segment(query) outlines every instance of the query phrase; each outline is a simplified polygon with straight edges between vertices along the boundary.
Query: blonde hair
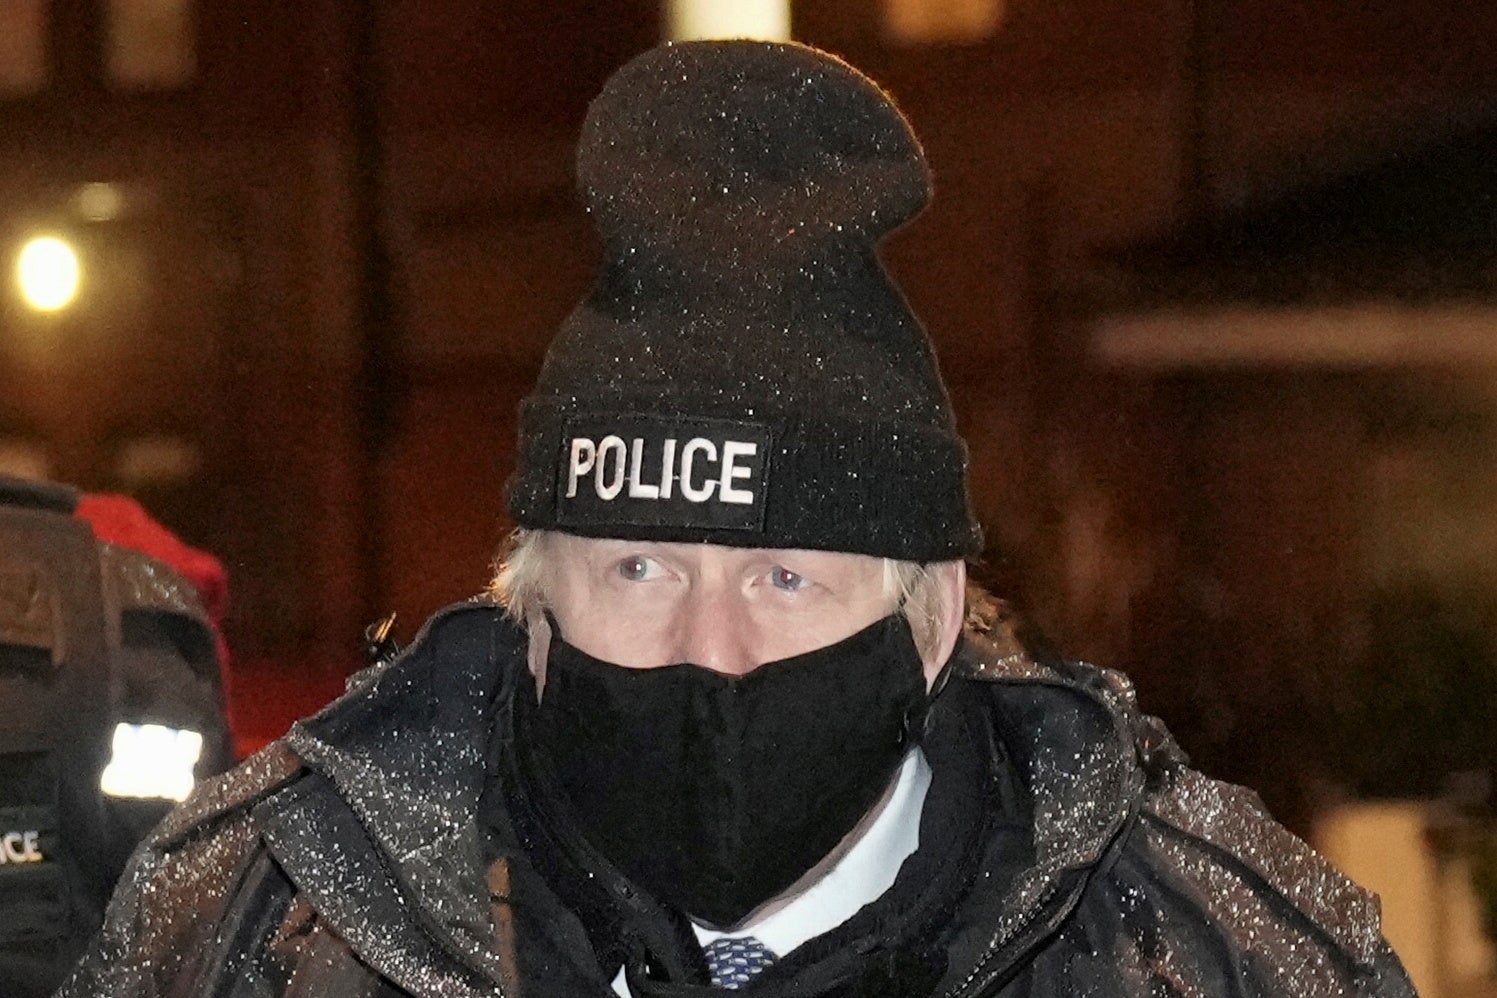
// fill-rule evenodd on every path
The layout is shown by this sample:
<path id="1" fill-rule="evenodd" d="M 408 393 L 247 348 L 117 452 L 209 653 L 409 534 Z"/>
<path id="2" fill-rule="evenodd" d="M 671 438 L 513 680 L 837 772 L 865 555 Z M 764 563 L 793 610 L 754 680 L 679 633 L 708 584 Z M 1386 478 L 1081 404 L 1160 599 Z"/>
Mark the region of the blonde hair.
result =
<path id="1" fill-rule="evenodd" d="M 511 534 L 497 557 L 495 576 L 488 595 L 513 618 L 527 624 L 535 633 L 535 625 L 549 606 L 545 589 L 546 531 L 520 529 Z M 947 610 L 942 589 L 927 566 L 919 563 L 885 558 L 883 562 L 883 582 L 885 594 L 907 618 L 917 648 L 923 657 L 933 656 L 941 641 L 941 625 Z"/>

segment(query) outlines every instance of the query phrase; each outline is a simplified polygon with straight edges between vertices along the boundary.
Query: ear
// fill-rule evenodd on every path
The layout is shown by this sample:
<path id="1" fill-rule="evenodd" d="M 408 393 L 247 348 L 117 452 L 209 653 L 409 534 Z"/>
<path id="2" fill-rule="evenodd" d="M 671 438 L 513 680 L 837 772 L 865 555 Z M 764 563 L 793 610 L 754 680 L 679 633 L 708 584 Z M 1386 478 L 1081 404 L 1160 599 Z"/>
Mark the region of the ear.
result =
<path id="1" fill-rule="evenodd" d="M 930 654 L 923 656 L 924 671 L 928 688 L 933 687 L 935 680 L 950 658 L 961 635 L 966 615 L 966 578 L 965 563 L 959 560 L 928 565 L 928 571 L 939 596 L 941 611 L 938 627 L 938 640 Z"/>

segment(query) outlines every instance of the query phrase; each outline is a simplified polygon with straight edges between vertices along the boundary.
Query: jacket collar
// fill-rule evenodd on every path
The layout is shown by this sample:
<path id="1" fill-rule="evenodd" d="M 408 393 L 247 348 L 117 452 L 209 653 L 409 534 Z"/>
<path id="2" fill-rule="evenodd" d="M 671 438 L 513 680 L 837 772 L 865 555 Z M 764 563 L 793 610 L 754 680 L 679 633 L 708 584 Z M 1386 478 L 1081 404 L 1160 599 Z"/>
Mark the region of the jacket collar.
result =
<path id="1" fill-rule="evenodd" d="M 319 777 L 302 795 L 266 802 L 281 811 L 292 808 L 326 814 L 341 809 L 357 819 L 351 831 L 360 831 L 389 873 L 389 881 L 433 939 L 468 966 L 491 980 L 500 979 L 476 803 L 483 788 L 486 750 L 495 699 L 506 695 L 514 664 L 524 661 L 525 634 L 490 603 L 475 601 L 449 608 L 430 619 L 408 650 L 392 661 L 354 676 L 344 697 L 292 728 L 285 741 Z M 311 895 L 337 893 L 342 876 L 353 872 L 354 849 L 344 862 L 331 862 L 325 851 L 289 848 L 289 835 L 267 838 L 291 878 Z M 337 925 L 361 951 L 391 947 L 393 935 L 367 917 L 349 917 Z M 279 821 L 280 829 L 295 828 L 296 822 Z"/>
<path id="2" fill-rule="evenodd" d="M 1134 747 L 1139 717 L 1122 674 L 1069 663 L 1039 661 L 1014 647 L 988 640 L 981 632 L 967 632 L 952 663 L 953 679 L 988 685 L 999 735 L 1029 797 L 1032 811 L 1032 861 L 1015 877 L 984 889 L 982 877 L 964 906 L 973 913 L 951 948 L 950 970 L 940 993 L 985 994 L 1004 978 L 1072 912 L 1090 878 L 1107 863 L 1145 799 L 1145 776 Z"/>

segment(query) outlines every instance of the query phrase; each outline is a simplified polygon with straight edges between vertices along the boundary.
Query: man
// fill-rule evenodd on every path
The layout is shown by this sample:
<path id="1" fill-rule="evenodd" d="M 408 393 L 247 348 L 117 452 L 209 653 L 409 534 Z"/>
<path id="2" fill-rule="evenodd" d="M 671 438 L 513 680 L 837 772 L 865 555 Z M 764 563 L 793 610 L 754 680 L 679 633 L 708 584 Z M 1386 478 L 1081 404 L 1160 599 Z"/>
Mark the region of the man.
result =
<path id="1" fill-rule="evenodd" d="M 220 773 L 232 763 L 222 695 L 217 615 L 227 591 L 226 575 L 215 559 L 182 543 L 125 496 L 82 495 L 67 487 L 0 476 L 0 994 L 8 998 L 39 998 L 56 991 L 100 926 L 106 904 L 133 849 L 200 777 Z"/>
<path id="2" fill-rule="evenodd" d="M 979 546 L 965 491 L 965 459 L 927 338 L 875 258 L 877 239 L 924 207 L 930 182 L 919 146 L 885 95 L 845 64 L 799 46 L 733 42 L 669 46 L 647 53 L 615 75 L 591 109 L 579 149 L 579 177 L 607 253 L 596 287 L 562 327 L 525 409 L 509 507 L 522 529 L 500 569 L 495 595 L 439 614 L 406 653 L 360 677 L 347 696 L 177 811 L 139 854 L 96 947 L 62 995 L 681 997 L 734 987 L 774 996 L 1410 995 L 1406 978 L 1379 933 L 1375 903 L 1262 814 L 1251 795 L 1191 772 L 1157 724 L 1137 711 L 1126 679 L 1091 667 L 1032 661 L 964 605 L 964 562 Z"/>

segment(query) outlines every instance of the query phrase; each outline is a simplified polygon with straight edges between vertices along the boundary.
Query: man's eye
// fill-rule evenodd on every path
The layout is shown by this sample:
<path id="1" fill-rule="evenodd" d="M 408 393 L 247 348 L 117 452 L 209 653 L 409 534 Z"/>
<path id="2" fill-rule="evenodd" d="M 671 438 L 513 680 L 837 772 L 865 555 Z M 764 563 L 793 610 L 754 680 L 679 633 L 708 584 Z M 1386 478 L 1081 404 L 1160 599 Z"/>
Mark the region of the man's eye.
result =
<path id="1" fill-rule="evenodd" d="M 618 571 L 620 576 L 629 581 L 645 581 L 655 576 L 654 563 L 649 559 L 642 556 L 629 556 L 618 563 Z"/>
<path id="2" fill-rule="evenodd" d="M 778 566 L 771 570 L 770 576 L 772 584 L 777 588 L 789 592 L 799 591 L 809 585 L 809 580 L 793 571 Z"/>

